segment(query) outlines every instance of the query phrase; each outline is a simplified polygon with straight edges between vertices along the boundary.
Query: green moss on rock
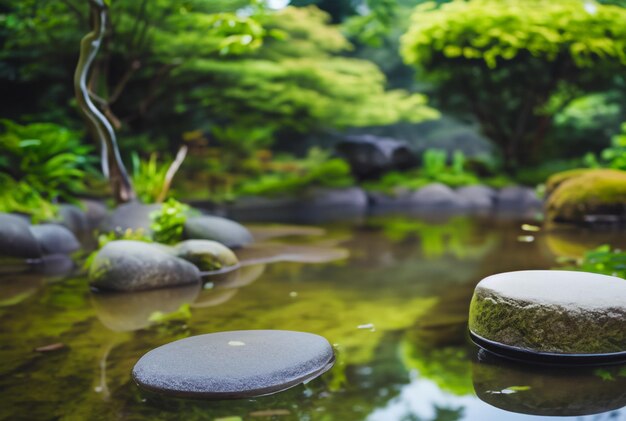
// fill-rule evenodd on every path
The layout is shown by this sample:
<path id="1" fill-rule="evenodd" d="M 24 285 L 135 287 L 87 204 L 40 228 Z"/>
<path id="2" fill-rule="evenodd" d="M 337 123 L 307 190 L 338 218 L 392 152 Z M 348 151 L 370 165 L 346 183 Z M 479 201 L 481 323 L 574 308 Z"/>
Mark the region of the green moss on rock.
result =
<path id="1" fill-rule="evenodd" d="M 626 281 L 606 276 L 576 272 L 554 271 L 521 271 L 489 277 L 479 283 L 470 304 L 469 327 L 473 333 L 483 338 L 503 344 L 538 352 L 585 354 L 600 354 L 622 352 L 626 351 L 626 304 L 619 305 L 626 289 Z M 603 292 L 607 295 L 605 302 L 599 297 Z M 598 305 L 589 305 L 593 300 Z M 575 296 L 581 298 L 577 303 Z"/>
<path id="2" fill-rule="evenodd" d="M 547 221 L 556 222 L 579 223 L 585 222 L 585 215 L 615 215 L 622 219 L 626 218 L 626 172 L 622 171 L 601 169 L 585 171 L 577 176 L 573 176 L 560 183 L 549 197 L 546 206 Z"/>

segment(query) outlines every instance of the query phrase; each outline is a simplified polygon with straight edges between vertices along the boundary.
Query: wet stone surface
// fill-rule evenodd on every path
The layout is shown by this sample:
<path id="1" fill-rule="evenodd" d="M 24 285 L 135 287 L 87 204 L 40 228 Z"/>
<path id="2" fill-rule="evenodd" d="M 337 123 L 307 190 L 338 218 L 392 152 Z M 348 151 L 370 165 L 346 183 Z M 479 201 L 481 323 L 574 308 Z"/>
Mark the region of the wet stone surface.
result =
<path id="1" fill-rule="evenodd" d="M 173 342 L 152 350 L 139 359 L 132 372 L 134 380 L 142 387 L 150 391 L 180 397 L 215 399 L 229 399 L 246 398 L 270 394 L 284 390 L 314 378 L 328 370 L 334 362 L 333 348 L 325 338 L 310 333 L 275 330 L 247 330 L 215 333 L 191 337 Z"/>
<path id="2" fill-rule="evenodd" d="M 535 352 L 566 354 L 606 354 L 626 352 L 626 280 L 614 277 L 583 272 L 547 271 L 523 271 L 503 273 L 485 278 L 476 287 L 470 308 L 469 328 L 475 335 L 497 343 Z"/>

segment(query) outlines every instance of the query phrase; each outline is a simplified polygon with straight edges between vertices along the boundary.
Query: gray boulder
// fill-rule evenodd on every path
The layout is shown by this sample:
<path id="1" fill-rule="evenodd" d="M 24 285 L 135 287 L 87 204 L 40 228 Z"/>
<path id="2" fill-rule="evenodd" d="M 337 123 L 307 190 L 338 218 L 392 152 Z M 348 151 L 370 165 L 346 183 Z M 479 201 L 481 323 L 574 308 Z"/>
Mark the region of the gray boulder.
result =
<path id="1" fill-rule="evenodd" d="M 354 175 L 360 178 L 370 178 L 378 176 L 389 171 L 406 169 L 416 165 L 417 161 L 416 157 L 406 142 L 390 138 L 381 137 L 370 135 L 354 135 L 347 138 L 337 144 L 336 148 L 338 155 L 345 159 L 350 165 Z"/>
<path id="2" fill-rule="evenodd" d="M 200 281 L 200 272 L 196 266 L 169 253 L 157 245 L 136 241 L 123 240 L 109 242 L 96 255 L 91 265 L 89 273 L 90 284 L 97 289 L 116 291 L 133 291 L 144 290 L 188 284 Z"/>
<path id="3" fill-rule="evenodd" d="M 150 204 L 148 205 L 135 202 L 130 202 L 119 206 L 112 211 L 103 221 L 99 228 L 104 232 L 108 232 L 115 231 L 122 232 L 128 229 L 135 231 L 141 229 L 148 235 L 151 231 L 150 227 L 152 223 L 150 216 L 152 212 L 160 209 L 162 204 Z"/>
<path id="4" fill-rule="evenodd" d="M 413 207 L 431 210 L 460 210 L 467 209 L 469 206 L 468 201 L 446 185 L 439 183 L 432 183 L 418 190 L 411 195 L 411 202 Z"/>
<path id="5" fill-rule="evenodd" d="M 472 209 L 477 210 L 483 210 L 492 209 L 495 205 L 497 193 L 495 190 L 489 187 L 481 185 L 475 185 L 469 186 L 462 187 L 456 190 L 457 194 L 466 201 L 468 206 Z"/>
<path id="6" fill-rule="evenodd" d="M 209 240 L 187 240 L 178 244 L 174 249 L 175 254 L 179 257 L 192 263 L 198 267 L 202 271 L 215 271 L 239 265 L 237 257 L 229 248 L 218 242 Z"/>
<path id="7" fill-rule="evenodd" d="M 518 186 L 502 188 L 498 193 L 496 200 L 496 205 L 499 210 L 511 210 L 520 211 L 532 209 L 540 209 L 542 206 L 542 201 L 538 198 L 534 189 L 528 187 Z"/>
<path id="8" fill-rule="evenodd" d="M 85 212 L 90 229 L 97 228 L 108 215 L 108 208 L 101 202 L 96 200 L 88 199 L 82 199 L 81 204 L 85 210 Z"/>
<path id="9" fill-rule="evenodd" d="M 87 214 L 78 206 L 71 204 L 61 204 L 59 207 L 59 224 L 66 227 L 76 235 L 80 237 L 84 233 L 88 232 L 91 228 L 88 219 Z M 54 223 L 58 221 L 50 221 Z"/>
<path id="10" fill-rule="evenodd" d="M 37 259 L 42 256 L 41 250 L 36 239 L 29 229 L 29 224 L 22 218 L 14 215 L 6 214 L 0 214 L 0 258 Z"/>
<path id="11" fill-rule="evenodd" d="M 42 224 L 29 227 L 31 232 L 37 241 L 43 254 L 68 254 L 80 249 L 80 244 L 73 233 L 69 229 L 64 226 L 55 224 Z"/>
<path id="12" fill-rule="evenodd" d="M 242 225 L 234 221 L 225 218 L 214 216 L 200 216 L 188 218 L 184 226 L 184 237 L 187 239 L 200 239 L 217 241 L 230 248 L 234 248 L 243 246 L 252 242 L 253 238 L 250 232 Z"/>

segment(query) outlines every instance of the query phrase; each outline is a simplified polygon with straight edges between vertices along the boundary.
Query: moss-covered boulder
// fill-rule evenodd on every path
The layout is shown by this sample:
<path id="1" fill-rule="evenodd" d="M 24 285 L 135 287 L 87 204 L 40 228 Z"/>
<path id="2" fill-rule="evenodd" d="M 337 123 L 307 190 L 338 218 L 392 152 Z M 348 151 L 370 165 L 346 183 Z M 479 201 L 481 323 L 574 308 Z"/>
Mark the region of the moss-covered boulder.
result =
<path id="1" fill-rule="evenodd" d="M 239 265 L 237 257 L 229 248 L 218 242 L 209 240 L 188 240 L 180 243 L 174 248 L 175 253 L 177 256 L 190 262 L 197 266 L 202 271 L 215 271 Z"/>
<path id="2" fill-rule="evenodd" d="M 549 222 L 576 223 L 587 223 L 590 216 L 608 216 L 620 222 L 626 221 L 626 171 L 599 169 L 576 172 L 562 173 L 554 176 L 548 181 L 549 185 L 556 186 L 550 195 L 546 203 L 546 215 Z"/>
<path id="3" fill-rule="evenodd" d="M 501 344 L 536 352 L 570 354 L 601 354 L 626 352 L 626 280 L 605 275 L 568 271 L 520 271 L 500 274 L 485 278 L 477 285 L 470 305 L 469 326 L 471 332 L 481 338 Z"/>
<path id="4" fill-rule="evenodd" d="M 545 184 L 545 192 L 546 196 L 550 196 L 561 184 L 569 180 L 580 176 L 596 170 L 587 168 L 579 168 L 560 172 L 552 175 L 548 179 Z"/>

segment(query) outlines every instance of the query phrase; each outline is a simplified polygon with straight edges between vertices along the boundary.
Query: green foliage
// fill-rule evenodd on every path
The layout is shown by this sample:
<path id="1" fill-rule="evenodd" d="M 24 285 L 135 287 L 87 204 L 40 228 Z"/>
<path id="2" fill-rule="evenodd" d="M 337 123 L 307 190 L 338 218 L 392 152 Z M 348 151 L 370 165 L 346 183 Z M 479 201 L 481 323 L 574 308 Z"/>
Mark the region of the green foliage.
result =
<path id="1" fill-rule="evenodd" d="M 3 199 L 0 203 L 0 210 L 7 212 L 15 211 L 32 214 L 35 219 L 49 219 L 55 215 L 54 203 L 60 200 L 73 201 L 76 195 L 86 190 L 85 181 L 90 164 L 90 156 L 91 148 L 81 144 L 77 133 L 52 123 L 34 123 L 23 125 L 7 120 L 1 120 L 0 149 L 3 153 L 0 157 L 0 180 Z"/>
<path id="2" fill-rule="evenodd" d="M 588 11 L 584 4 L 577 0 L 560 0 L 547 3 L 535 0 L 521 2 L 510 0 L 457 0 L 438 6 L 430 2 L 417 7 L 412 19 L 412 26 L 402 39 L 402 53 L 405 60 L 434 82 L 442 101 L 450 110 L 471 115 L 479 122 L 485 134 L 502 149 L 509 170 L 538 156 L 554 114 L 581 93 L 603 90 L 613 82 L 613 75 L 621 73 L 626 66 L 625 42 L 626 38 L 626 9 L 614 6 L 595 4 L 593 11 Z"/>
<path id="3" fill-rule="evenodd" d="M 350 167 L 344 160 L 337 158 L 329 158 L 328 154 L 318 149 L 312 149 L 304 160 L 290 160 L 282 164 L 283 171 L 273 171 L 257 178 L 246 181 L 236 190 L 239 195 L 264 195 L 271 196 L 285 194 L 294 194 L 302 191 L 309 187 L 327 187 L 340 188 L 354 185 L 354 180 L 350 173 Z"/>
<path id="4" fill-rule="evenodd" d="M 580 258 L 577 262 L 576 270 L 577 270 L 615 276 L 622 278 L 626 278 L 626 252 L 619 250 L 614 250 L 608 245 L 603 245 L 595 249 L 587 251 L 581 260 Z"/>
<path id="5" fill-rule="evenodd" d="M 110 31 L 101 59 L 95 65 L 94 74 L 106 76 L 92 78 L 93 91 L 104 101 L 107 112 L 121 127 L 122 146 L 125 135 L 146 132 L 152 137 L 176 142 L 183 131 L 196 130 L 215 133 L 233 126 L 250 130 L 258 128 L 267 132 L 263 143 L 277 136 L 285 138 L 294 134 L 340 127 L 388 123 L 402 118 L 414 121 L 437 117 L 437 112 L 427 106 L 425 96 L 401 91 L 385 91 L 385 77 L 376 66 L 367 61 L 342 56 L 352 47 L 338 28 L 329 24 L 329 16 L 313 6 L 300 8 L 289 7 L 279 11 L 266 10 L 259 1 L 239 0 L 206 1 L 202 0 L 113 2 L 110 11 L 114 31 Z M 0 56 L 0 74 L 10 75 L 11 83 L 0 81 L 0 90 L 22 86 L 21 98 L 33 98 L 29 109 L 40 112 L 49 108 L 51 104 L 69 112 L 68 100 L 71 96 L 70 76 L 75 62 L 75 51 L 88 23 L 87 3 L 72 0 L 43 6 L 32 0 L 23 1 L 9 0 L 2 28 L 8 39 Z"/>
<path id="6" fill-rule="evenodd" d="M 132 173 L 132 180 L 138 199 L 145 203 L 155 203 L 162 192 L 166 174 L 170 164 L 158 162 L 158 153 L 152 152 L 148 160 L 141 160 L 138 154 L 134 153 L 132 155 L 133 172 Z"/>
<path id="7" fill-rule="evenodd" d="M 429 149 L 424 152 L 422 159 L 422 166 L 418 169 L 402 172 L 393 171 L 385 174 L 378 180 L 366 183 L 365 185 L 366 189 L 390 192 L 397 188 L 404 188 L 412 190 L 418 189 L 430 183 L 437 182 L 445 184 L 452 187 L 457 187 L 477 184 L 481 181 L 474 173 L 466 169 L 466 158 L 462 151 L 456 151 L 453 153 L 451 166 L 447 164 L 448 155 L 446 151 L 435 149 Z"/>
<path id="8" fill-rule="evenodd" d="M 604 165 L 603 166 L 610 168 L 622 170 L 626 170 L 626 122 L 622 124 L 622 132 L 612 137 L 612 146 L 602 151 L 601 158 Z"/>
<path id="9" fill-rule="evenodd" d="M 183 232 L 184 224 L 187 218 L 186 214 L 189 210 L 188 206 L 179 202 L 174 199 L 170 199 L 164 202 L 160 210 L 154 211 L 150 216 L 152 220 L 151 228 L 153 232 L 153 239 L 157 242 L 167 244 L 174 244 L 181 241 Z"/>

